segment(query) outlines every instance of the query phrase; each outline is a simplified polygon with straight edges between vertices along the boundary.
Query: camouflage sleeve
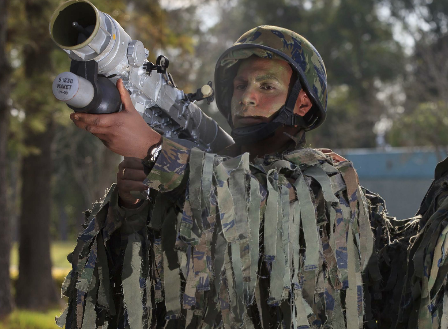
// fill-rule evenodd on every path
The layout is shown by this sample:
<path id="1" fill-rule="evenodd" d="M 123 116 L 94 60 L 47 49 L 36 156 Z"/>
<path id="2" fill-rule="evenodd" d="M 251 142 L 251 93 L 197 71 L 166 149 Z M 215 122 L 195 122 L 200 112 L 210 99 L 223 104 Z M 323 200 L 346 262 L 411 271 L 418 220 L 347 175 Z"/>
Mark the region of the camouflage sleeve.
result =
<path id="1" fill-rule="evenodd" d="M 375 233 L 379 252 L 379 266 L 381 273 L 382 281 L 377 293 L 377 298 L 372 299 L 372 308 L 376 315 L 376 321 L 379 328 L 448 328 L 448 298 L 447 287 L 448 263 L 447 259 L 448 245 L 447 239 L 448 205 L 448 178 L 446 174 L 448 167 L 448 159 L 437 166 L 434 181 L 426 194 L 416 215 L 411 218 L 400 220 L 380 214 L 375 209 L 374 205 L 378 203 L 370 192 L 370 198 L 371 209 L 377 216 L 373 218 L 372 227 Z"/>
<path id="2" fill-rule="evenodd" d="M 176 217 L 172 201 L 178 193 L 185 194 L 187 173 L 190 150 L 164 138 L 161 152 L 146 181 L 148 186 L 156 191 L 169 193 L 155 193 L 155 202 L 145 201 L 136 209 L 128 209 L 118 206 L 118 193 L 115 183 L 100 203 L 94 204 L 92 210 L 86 212 L 86 221 L 83 232 L 79 235 L 77 246 L 69 258 L 72 264 L 72 270 L 67 277 L 62 288 L 64 295 L 68 297 L 68 307 L 58 319 L 56 323 L 69 329 L 82 327 L 93 328 L 98 325 L 117 327 L 124 316 L 133 328 L 141 328 L 146 326 L 141 321 L 149 309 L 142 309 L 142 301 L 134 297 L 140 294 L 154 292 L 156 297 L 148 297 L 158 303 L 162 276 L 160 266 L 160 231 L 163 225 L 173 224 L 167 219 Z M 184 197 L 178 197 L 177 201 L 184 200 Z M 148 271 L 151 265 L 155 272 Z M 150 260 L 156 262 L 150 264 Z"/>
<path id="3" fill-rule="evenodd" d="M 445 168 L 448 164 L 448 159 L 438 164 L 436 170 L 435 179 L 425 196 L 415 218 L 419 220 L 415 226 L 414 235 L 408 242 L 406 266 L 399 275 L 404 278 L 401 290 L 399 286 L 394 289 L 399 290 L 401 299 L 399 305 L 398 317 L 396 321 L 396 328 L 448 328 L 448 288 L 447 284 L 448 272 L 448 197 L 448 176 Z"/>
<path id="4" fill-rule="evenodd" d="M 161 152 L 154 166 L 149 173 L 145 182 L 150 188 L 163 192 L 167 192 L 172 191 L 182 185 L 186 176 L 190 151 L 189 149 L 174 142 L 166 138 L 163 138 Z"/>
<path id="5" fill-rule="evenodd" d="M 68 329 L 80 327 L 81 323 L 83 327 L 94 328 L 99 323 L 106 326 L 115 323 L 118 315 L 124 307 L 124 299 L 116 296 L 122 296 L 122 286 L 127 284 L 127 296 L 135 292 L 129 287 L 128 280 L 121 275 L 122 270 L 134 265 L 129 259 L 126 247 L 130 242 L 135 243 L 145 240 L 145 228 L 151 204 L 145 200 L 137 209 L 131 209 L 121 208 L 118 204 L 118 192 L 114 183 L 106 194 L 102 201 L 94 204 L 91 210 L 86 211 L 86 220 L 82 231 L 78 237 L 75 249 L 67 258 L 72 265 L 72 269 L 65 279 L 61 293 L 69 299 L 65 312 L 55 321 L 60 327 L 64 326 Z M 103 311 L 99 317 L 95 310 L 96 306 Z"/>
<path id="6" fill-rule="evenodd" d="M 367 268 L 363 276 L 366 299 L 366 305 L 369 305 L 366 312 L 367 328 L 393 328 L 395 324 L 400 304 L 401 292 L 404 283 L 403 279 L 406 269 L 407 250 L 409 246 L 409 241 L 415 234 L 418 229 L 419 218 L 416 217 L 403 220 L 398 220 L 394 217 L 389 216 L 386 207 L 385 200 L 379 195 L 364 188 L 362 188 L 367 200 L 370 224 L 374 237 L 374 249 Z"/>

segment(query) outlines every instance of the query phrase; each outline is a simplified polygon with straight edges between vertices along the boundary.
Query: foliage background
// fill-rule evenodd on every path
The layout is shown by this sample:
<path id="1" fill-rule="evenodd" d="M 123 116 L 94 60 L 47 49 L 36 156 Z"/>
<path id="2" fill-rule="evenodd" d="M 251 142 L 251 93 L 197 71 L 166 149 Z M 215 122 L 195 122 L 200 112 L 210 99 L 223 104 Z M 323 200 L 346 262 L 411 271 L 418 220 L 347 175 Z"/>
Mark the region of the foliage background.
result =
<path id="1" fill-rule="evenodd" d="M 345 148 L 366 148 L 396 146 L 434 146 L 442 156 L 446 155 L 448 139 L 448 2 L 432 0 L 236 0 L 92 0 L 98 9 L 112 15 L 134 39 L 141 40 L 150 51 L 151 62 L 162 53 L 171 59 L 170 70 L 178 86 L 189 93 L 213 78 L 215 62 L 219 55 L 247 30 L 261 24 L 279 25 L 297 31 L 311 41 L 321 54 L 326 64 L 329 87 L 328 118 L 321 128 L 308 134 L 308 143 L 314 147 Z M 6 43 L 0 45 L 12 72 L 2 89 L 10 91 L 5 104 L 6 144 L 2 146 L 6 159 L 0 159 L 1 169 L 6 173 L 0 198 L 6 201 L 5 216 L 0 218 L 8 223 L 11 240 L 37 246 L 39 239 L 51 241 L 75 241 L 83 219 L 83 211 L 102 196 L 106 187 L 114 181 L 120 157 L 109 152 L 96 138 L 76 128 L 69 119 L 70 109 L 55 100 L 51 93 L 51 83 L 57 74 L 69 69 L 69 58 L 51 42 L 48 33 L 48 24 L 51 14 L 60 2 L 56 0 L 0 0 L 0 4 L 7 8 Z M 30 259 L 47 259 L 51 268 L 50 247 L 18 249 L 19 258 L 25 269 Z M 49 298 L 48 303 L 36 305 L 27 300 L 27 294 L 16 295 L 15 304 L 21 307 L 45 309 L 52 308 L 57 300 Z M 211 115 L 227 130 L 228 126 L 219 114 L 215 105 L 200 104 L 204 111 Z M 9 243 L 0 244 L 0 259 L 9 258 Z M 50 184 L 47 191 L 35 180 L 38 176 Z M 47 224 L 42 217 L 41 208 L 49 209 Z M 45 272 L 41 263 L 34 266 L 47 277 L 51 271 Z M 35 226 L 27 236 L 31 222 L 41 223 Z M 3 303 L 0 298 L 0 316 Z"/>

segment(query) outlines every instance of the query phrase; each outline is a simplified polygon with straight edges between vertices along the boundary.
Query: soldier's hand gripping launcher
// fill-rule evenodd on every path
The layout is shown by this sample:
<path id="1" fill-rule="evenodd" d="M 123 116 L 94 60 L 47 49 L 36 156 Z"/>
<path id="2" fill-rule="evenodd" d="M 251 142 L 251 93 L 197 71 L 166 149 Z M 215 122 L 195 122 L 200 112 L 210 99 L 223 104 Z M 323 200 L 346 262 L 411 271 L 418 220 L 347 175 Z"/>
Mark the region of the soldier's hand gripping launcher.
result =
<path id="1" fill-rule="evenodd" d="M 165 56 L 159 56 L 155 64 L 147 61 L 148 52 L 141 41 L 133 40 L 111 16 L 98 10 L 93 4 L 84 0 L 71 0 L 61 5 L 53 14 L 50 24 L 50 33 L 55 43 L 67 53 L 71 60 L 70 72 L 64 72 L 57 76 L 53 84 L 53 92 L 56 98 L 67 103 L 69 107 L 78 112 L 107 114 L 119 111 L 121 107 L 121 100 L 115 84 L 119 78 L 123 79 L 124 85 L 131 95 L 132 102 L 137 110 L 151 127 L 168 138 L 189 147 L 195 146 L 204 150 L 216 152 L 233 143 L 233 139 L 196 105 L 195 101 L 205 99 L 209 102 L 213 101 L 214 93 L 210 82 L 191 95 L 177 89 L 171 76 L 167 71 L 170 62 Z"/>

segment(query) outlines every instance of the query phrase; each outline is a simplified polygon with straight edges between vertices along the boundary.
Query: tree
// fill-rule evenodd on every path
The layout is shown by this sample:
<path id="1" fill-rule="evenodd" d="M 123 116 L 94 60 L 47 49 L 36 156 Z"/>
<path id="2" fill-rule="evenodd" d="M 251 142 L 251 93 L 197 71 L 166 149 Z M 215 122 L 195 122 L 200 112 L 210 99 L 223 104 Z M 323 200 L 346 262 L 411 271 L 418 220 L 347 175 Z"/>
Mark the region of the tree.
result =
<path id="1" fill-rule="evenodd" d="M 41 1 L 28 0 L 21 2 L 15 1 L 16 16 L 23 18 L 10 24 L 16 47 L 21 50 L 23 63 L 16 71 L 15 103 L 25 111 L 25 119 L 22 124 L 24 151 L 21 166 L 21 174 L 22 184 L 19 226 L 19 275 L 16 288 L 16 302 L 19 307 L 34 309 L 44 309 L 60 301 L 51 273 L 50 244 L 50 227 L 52 207 L 52 182 L 55 169 L 53 163 L 54 156 L 53 152 L 56 127 L 63 113 L 68 117 L 66 106 L 55 100 L 50 87 L 57 72 L 61 72 L 63 65 L 67 71 L 69 62 L 65 54 L 55 46 L 48 33 L 48 21 L 59 2 L 55 0 L 47 0 Z"/>
<path id="2" fill-rule="evenodd" d="M 7 191 L 7 143 L 9 123 L 9 108 L 8 101 L 10 98 L 10 68 L 7 57 L 6 46 L 7 19 L 8 15 L 8 0 L 0 0 L 0 72 L 3 72 L 0 76 L 0 210 L 0 227 L 2 228 L 0 231 L 0 318 L 4 317 L 12 311 L 13 305 L 9 274 L 10 261 L 11 233 L 10 217 L 8 216 Z"/>
<path id="3" fill-rule="evenodd" d="M 403 31 L 410 37 L 414 45 L 413 53 L 408 57 L 406 77 L 403 88 L 406 98 L 403 104 L 403 111 L 394 117 L 394 123 L 388 135 L 389 142 L 395 146 L 434 146 L 440 161 L 448 154 L 447 144 L 448 140 L 447 130 L 448 124 L 448 5 L 445 1 L 398 0 L 387 2 L 390 7 L 392 17 L 403 27 Z"/>
<path id="4" fill-rule="evenodd" d="M 388 136 L 391 145 L 420 146 L 431 146 L 435 148 L 440 161 L 448 155 L 448 107 L 448 34 L 435 39 L 428 38 L 416 42 L 415 52 L 410 61 L 411 68 L 405 87 L 407 95 L 406 107 L 403 113 L 396 118 Z"/>
<path id="5" fill-rule="evenodd" d="M 406 32 L 410 33 L 411 36 L 417 39 L 426 38 L 430 36 L 439 38 L 446 34 L 448 29 L 448 3 L 444 1 L 412 0 L 385 0 L 384 2 L 390 9 L 392 17 L 397 18 L 397 23 L 401 24 Z"/>
<path id="6" fill-rule="evenodd" d="M 48 35 L 48 25 L 47 18 L 56 2 L 49 0 L 39 1 L 25 0 L 23 4 L 23 14 L 25 18 L 24 34 L 28 42 L 23 48 L 23 76 L 25 80 L 20 85 L 20 93 L 25 93 L 20 102 L 25 111 L 26 117 L 23 126 L 25 136 L 24 143 L 29 150 L 22 160 L 21 176 L 22 180 L 21 203 L 21 211 L 19 223 L 19 275 L 16 288 L 16 302 L 18 307 L 34 309 L 44 309 L 60 300 L 51 274 L 50 243 L 49 229 L 51 205 L 51 183 L 53 167 L 52 163 L 51 150 L 55 127 L 54 116 L 55 106 L 50 88 L 40 88 L 36 86 L 50 86 L 54 68 L 51 58 L 54 46 Z"/>
<path id="7" fill-rule="evenodd" d="M 61 114 L 55 137 L 53 154 L 55 167 L 53 178 L 53 198 L 54 202 L 53 213 L 53 224 L 56 228 L 60 228 L 60 235 L 55 237 L 60 239 L 69 234 L 73 240 L 85 219 L 83 212 L 91 206 L 92 202 L 101 200 L 106 189 L 116 178 L 116 170 L 121 157 L 107 149 L 94 135 L 79 131 L 68 118 L 71 110 L 67 108 Z M 62 117 L 71 122 L 62 122 Z M 70 235 L 67 229 L 71 226 Z"/>
<path id="8" fill-rule="evenodd" d="M 325 60 L 328 75 L 329 89 L 328 117 L 322 128 L 312 133 L 314 145 L 327 146 L 332 148 L 351 147 L 376 147 L 375 136 L 373 129 L 375 124 L 381 116 L 388 113 L 388 108 L 377 96 L 383 85 L 394 82 L 403 73 L 404 67 L 403 63 L 404 55 L 401 46 L 393 37 L 391 24 L 380 19 L 377 10 L 378 0 L 361 1 L 344 0 L 339 2 L 333 1 L 323 1 L 312 22 L 324 22 L 323 26 L 311 27 L 313 41 Z"/>

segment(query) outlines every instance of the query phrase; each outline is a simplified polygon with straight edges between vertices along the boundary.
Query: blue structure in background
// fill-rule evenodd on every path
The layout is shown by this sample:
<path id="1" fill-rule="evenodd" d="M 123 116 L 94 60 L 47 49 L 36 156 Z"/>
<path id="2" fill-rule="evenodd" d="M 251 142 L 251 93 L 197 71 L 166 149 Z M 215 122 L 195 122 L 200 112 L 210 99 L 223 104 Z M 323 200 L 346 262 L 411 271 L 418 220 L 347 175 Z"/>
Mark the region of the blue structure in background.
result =
<path id="1" fill-rule="evenodd" d="M 394 148 L 389 151 L 378 150 L 360 149 L 348 150 L 343 152 L 343 156 L 353 162 L 359 176 L 365 178 L 391 178 L 395 179 L 400 178 L 427 178 L 432 179 L 434 175 L 434 171 L 435 167 L 439 161 L 434 151 L 429 149 L 423 150 L 414 150 L 406 148 Z"/>
<path id="2" fill-rule="evenodd" d="M 436 166 L 439 161 L 444 160 L 438 158 L 434 150 L 430 149 L 392 148 L 386 150 L 378 149 L 352 149 L 335 151 L 354 163 L 353 164 L 358 174 L 361 184 L 370 190 L 380 194 L 386 201 L 389 214 L 400 219 L 414 216 L 419 207 L 422 200 L 434 177 L 434 171 Z"/>

